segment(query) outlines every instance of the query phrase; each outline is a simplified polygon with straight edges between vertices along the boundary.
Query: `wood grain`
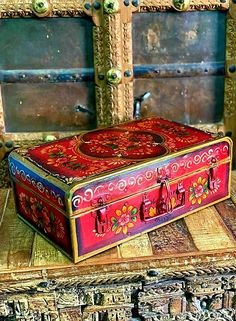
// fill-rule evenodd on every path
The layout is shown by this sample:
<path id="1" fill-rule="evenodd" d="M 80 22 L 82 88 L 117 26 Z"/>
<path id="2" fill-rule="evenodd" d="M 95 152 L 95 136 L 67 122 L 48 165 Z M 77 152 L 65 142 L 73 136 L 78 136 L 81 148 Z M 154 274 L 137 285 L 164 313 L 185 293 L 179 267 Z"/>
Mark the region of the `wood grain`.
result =
<path id="1" fill-rule="evenodd" d="M 192 237 L 196 247 L 201 251 L 222 249 L 223 248 L 227 248 L 234 247 L 236 244 L 232 237 L 228 235 L 227 230 L 220 219 L 217 211 L 213 206 L 208 208 L 200 211 L 188 216 L 184 219 L 190 233 Z"/>
<path id="2" fill-rule="evenodd" d="M 34 245 L 34 249 L 32 255 L 32 265 L 36 266 L 51 265 L 62 265 L 71 263 L 71 261 L 61 252 L 55 247 L 38 234 L 37 233 L 35 238 Z"/>
<path id="3" fill-rule="evenodd" d="M 2 223 L 5 212 L 6 207 L 10 192 L 10 189 L 0 189 L 0 227 L 1 225 L 1 221 Z"/>
<path id="4" fill-rule="evenodd" d="M 89 258 L 82 262 L 82 263 L 89 264 L 97 262 L 106 260 L 107 259 L 116 259 L 120 257 L 119 250 L 119 246 L 118 248 L 117 246 L 110 249 L 96 255 L 90 258 Z"/>
<path id="5" fill-rule="evenodd" d="M 149 233 L 150 240 L 152 245 L 154 254 L 174 254 L 188 252 L 192 252 L 197 251 L 196 247 L 185 223 L 183 219 L 174 222 L 153 231 Z"/>
<path id="6" fill-rule="evenodd" d="M 8 199 L 6 204 L 6 208 L 4 218 L 0 227 L 1 244 L 0 257 L 0 265 L 2 269 L 20 267 L 25 267 L 30 265 L 32 248 L 34 236 L 34 232 L 22 222 L 20 221 L 15 212 L 13 196 L 11 191 Z"/>
<path id="7" fill-rule="evenodd" d="M 218 211 L 221 218 L 228 229 L 232 234 L 235 239 L 236 239 L 236 206 L 230 199 L 219 203 L 215 206 Z"/>
<path id="8" fill-rule="evenodd" d="M 236 204 L 236 171 L 232 171 L 232 177 L 231 175 L 232 180 L 231 185 L 231 197 L 232 201 Z"/>
<path id="9" fill-rule="evenodd" d="M 131 240 L 124 243 L 119 246 L 120 250 L 120 256 L 124 258 L 134 257 L 138 257 L 149 256 L 153 254 L 152 249 L 152 247 L 149 238 L 147 234 L 143 234 L 143 235 Z"/>

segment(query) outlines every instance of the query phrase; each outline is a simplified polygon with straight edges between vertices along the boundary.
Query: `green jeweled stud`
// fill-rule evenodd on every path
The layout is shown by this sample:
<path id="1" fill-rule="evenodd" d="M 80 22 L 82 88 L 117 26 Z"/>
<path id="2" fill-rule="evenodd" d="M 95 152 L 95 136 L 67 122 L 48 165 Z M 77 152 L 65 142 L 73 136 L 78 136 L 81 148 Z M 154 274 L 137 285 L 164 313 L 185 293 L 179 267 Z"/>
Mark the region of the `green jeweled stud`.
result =
<path id="1" fill-rule="evenodd" d="M 190 4 L 190 0 L 173 0 L 173 6 L 175 10 L 180 11 L 185 11 L 189 8 Z"/>

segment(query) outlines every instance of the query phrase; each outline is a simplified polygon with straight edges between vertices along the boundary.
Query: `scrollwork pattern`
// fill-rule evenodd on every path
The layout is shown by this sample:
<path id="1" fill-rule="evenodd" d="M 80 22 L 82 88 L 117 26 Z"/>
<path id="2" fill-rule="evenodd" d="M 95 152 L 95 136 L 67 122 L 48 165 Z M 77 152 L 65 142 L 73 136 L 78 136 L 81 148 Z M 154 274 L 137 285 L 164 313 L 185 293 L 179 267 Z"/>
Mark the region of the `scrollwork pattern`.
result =
<path id="1" fill-rule="evenodd" d="M 215 147 L 214 149 L 212 148 L 211 148 L 206 152 L 199 154 L 197 154 L 190 158 L 186 159 L 186 161 L 184 162 L 172 163 L 171 166 L 171 172 L 176 173 L 181 168 L 185 168 L 189 169 L 194 165 L 199 165 L 200 163 L 205 164 L 210 161 L 212 157 L 215 157 L 217 160 L 221 154 L 225 156 L 227 156 L 229 152 L 229 148 L 228 144 L 223 144 L 225 145 Z"/>
<path id="2" fill-rule="evenodd" d="M 53 197 L 61 207 L 63 206 L 63 201 L 60 195 L 56 193 L 52 190 L 47 188 L 42 182 L 36 180 L 28 174 L 25 173 L 24 170 L 20 169 L 12 162 L 10 162 L 9 169 L 10 167 L 10 171 L 14 177 L 15 176 L 17 175 L 20 176 L 23 182 L 27 182 L 37 189 L 37 191 L 41 194 L 45 194 L 47 198 Z"/>
<path id="3" fill-rule="evenodd" d="M 112 182 L 111 182 L 107 185 L 99 185 L 94 188 L 94 190 L 90 188 L 85 190 L 83 194 L 84 195 L 79 195 L 75 194 L 72 198 L 72 203 L 74 208 L 77 209 L 85 202 L 90 202 L 98 197 L 103 194 L 108 193 L 109 195 L 114 192 L 117 191 L 123 192 L 127 190 L 127 188 L 136 186 L 141 186 L 147 182 L 157 178 L 157 174 L 155 170 L 149 170 L 144 173 L 137 176 L 131 176 L 126 179 L 122 179 L 117 181 L 116 183 Z"/>

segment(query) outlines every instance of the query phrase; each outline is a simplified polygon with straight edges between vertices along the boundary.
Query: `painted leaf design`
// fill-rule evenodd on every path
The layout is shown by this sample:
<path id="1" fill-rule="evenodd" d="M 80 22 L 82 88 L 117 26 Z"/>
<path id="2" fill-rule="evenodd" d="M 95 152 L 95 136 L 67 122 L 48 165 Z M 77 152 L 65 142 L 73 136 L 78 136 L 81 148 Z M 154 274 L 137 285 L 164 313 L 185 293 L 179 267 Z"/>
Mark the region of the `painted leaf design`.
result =
<path id="1" fill-rule="evenodd" d="M 116 223 L 117 221 L 118 220 L 114 217 L 111 217 L 111 221 L 112 223 Z"/>
<path id="2" fill-rule="evenodd" d="M 112 231 L 114 231 L 118 228 L 118 224 L 116 222 L 112 227 Z"/>
<path id="3" fill-rule="evenodd" d="M 53 213 L 51 211 L 50 214 L 50 220 L 53 221 L 55 220 L 55 217 Z"/>
<path id="4" fill-rule="evenodd" d="M 192 201 L 195 196 L 194 194 L 191 194 L 189 198 L 190 201 Z"/>

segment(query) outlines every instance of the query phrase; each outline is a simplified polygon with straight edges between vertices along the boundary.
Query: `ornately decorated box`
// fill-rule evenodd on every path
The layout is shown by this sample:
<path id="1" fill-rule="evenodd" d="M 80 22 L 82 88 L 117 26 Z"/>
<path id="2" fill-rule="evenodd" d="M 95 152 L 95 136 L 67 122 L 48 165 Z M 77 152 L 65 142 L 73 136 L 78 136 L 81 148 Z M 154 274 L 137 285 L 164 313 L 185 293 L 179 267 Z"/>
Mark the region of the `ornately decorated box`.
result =
<path id="1" fill-rule="evenodd" d="M 150 230 L 229 197 L 230 175 L 232 146 L 230 138 L 220 138 L 206 132 L 159 118 L 149 118 L 89 132 L 51 142 L 25 150 L 21 149 L 12 152 L 9 158 L 10 170 L 14 188 L 17 212 L 22 219 L 59 247 L 76 262 L 113 246 L 146 231 Z"/>

